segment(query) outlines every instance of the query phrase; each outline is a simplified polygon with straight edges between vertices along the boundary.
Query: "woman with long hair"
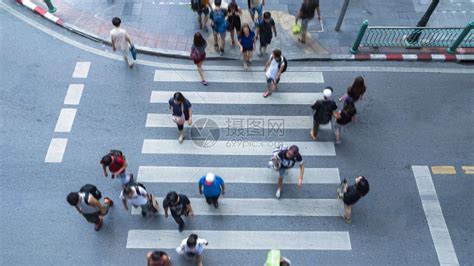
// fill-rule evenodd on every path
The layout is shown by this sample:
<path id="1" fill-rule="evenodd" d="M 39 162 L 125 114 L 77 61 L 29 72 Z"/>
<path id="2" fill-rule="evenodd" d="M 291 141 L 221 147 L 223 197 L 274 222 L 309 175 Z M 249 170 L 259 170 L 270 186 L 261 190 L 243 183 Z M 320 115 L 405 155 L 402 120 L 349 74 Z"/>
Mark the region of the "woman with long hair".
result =
<path id="1" fill-rule="evenodd" d="M 204 76 L 204 71 L 202 67 L 203 62 L 206 58 L 206 54 L 205 50 L 207 46 L 207 42 L 206 41 L 203 37 L 200 32 L 196 32 L 194 35 L 193 44 L 191 47 L 191 55 L 190 55 L 194 62 L 197 68 L 197 70 L 201 78 L 201 83 L 206 86 L 208 84 Z"/>
<path id="2" fill-rule="evenodd" d="M 340 101 L 344 100 L 348 97 L 350 97 L 354 103 L 358 101 L 358 100 L 362 98 L 366 91 L 366 88 L 364 80 L 362 76 L 357 76 L 359 77 L 356 77 L 351 86 L 348 87 L 346 93 L 338 99 Z"/>
<path id="3" fill-rule="evenodd" d="M 169 100 L 169 109 L 172 115 L 173 121 L 177 124 L 179 135 L 178 137 L 179 143 L 182 143 L 184 139 L 184 124 L 187 120 L 190 126 L 192 123 L 192 105 L 189 100 L 187 100 L 181 92 L 176 92 Z"/>

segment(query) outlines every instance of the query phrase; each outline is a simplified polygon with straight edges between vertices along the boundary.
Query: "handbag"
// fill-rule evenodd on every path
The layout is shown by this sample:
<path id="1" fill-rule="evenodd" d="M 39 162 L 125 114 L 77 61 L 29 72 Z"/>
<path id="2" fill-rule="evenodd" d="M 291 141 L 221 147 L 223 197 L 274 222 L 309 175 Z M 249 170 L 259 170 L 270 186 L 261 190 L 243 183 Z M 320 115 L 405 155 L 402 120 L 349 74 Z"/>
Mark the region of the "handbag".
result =
<path id="1" fill-rule="evenodd" d="M 293 34 L 297 34 L 301 33 L 301 25 L 296 22 L 295 23 L 294 25 L 293 23 L 292 30 Z"/>
<path id="2" fill-rule="evenodd" d="M 137 51 L 134 45 L 132 44 L 131 43 L 130 50 L 131 54 L 133 59 L 136 60 L 137 56 Z"/>
<path id="3" fill-rule="evenodd" d="M 159 205 L 157 201 L 155 196 L 151 194 L 149 194 L 148 198 L 149 202 L 149 206 L 150 210 L 154 213 L 158 213 L 159 209 Z"/>
<path id="4" fill-rule="evenodd" d="M 184 106 L 185 105 L 181 104 L 181 108 L 182 112 L 181 116 L 174 116 L 173 114 L 172 118 L 175 123 L 179 125 L 183 125 L 185 122 Z"/>

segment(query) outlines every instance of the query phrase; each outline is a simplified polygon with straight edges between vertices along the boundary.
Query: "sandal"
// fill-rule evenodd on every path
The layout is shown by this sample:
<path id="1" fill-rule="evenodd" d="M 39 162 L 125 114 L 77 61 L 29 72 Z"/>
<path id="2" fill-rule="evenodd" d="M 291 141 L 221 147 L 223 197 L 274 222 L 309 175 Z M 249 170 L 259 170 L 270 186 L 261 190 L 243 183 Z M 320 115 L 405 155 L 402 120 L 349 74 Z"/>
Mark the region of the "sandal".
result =
<path id="1" fill-rule="evenodd" d="M 203 80 L 201 81 L 202 85 L 207 86 L 208 84 L 206 80 Z"/>
<path id="2" fill-rule="evenodd" d="M 305 44 L 305 40 L 304 40 L 300 38 L 298 38 L 298 41 L 304 44 Z"/>
<path id="3" fill-rule="evenodd" d="M 316 138 L 318 137 L 314 135 L 314 131 L 312 130 L 311 129 L 310 134 L 311 138 L 314 140 L 318 139 Z"/>
<path id="4" fill-rule="evenodd" d="M 347 218 L 344 213 L 342 216 L 342 217 L 347 224 L 351 224 L 351 219 Z"/>
<path id="5" fill-rule="evenodd" d="M 264 98 L 266 98 L 271 95 L 271 92 L 267 90 L 266 90 L 263 95 Z"/>

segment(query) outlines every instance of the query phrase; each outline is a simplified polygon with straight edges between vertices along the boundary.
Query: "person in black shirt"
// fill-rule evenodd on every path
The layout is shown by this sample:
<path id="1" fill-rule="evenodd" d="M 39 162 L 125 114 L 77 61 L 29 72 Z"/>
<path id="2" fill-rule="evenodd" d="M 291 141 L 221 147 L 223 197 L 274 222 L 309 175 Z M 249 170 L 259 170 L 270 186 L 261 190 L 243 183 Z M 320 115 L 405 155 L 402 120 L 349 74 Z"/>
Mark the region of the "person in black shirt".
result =
<path id="1" fill-rule="evenodd" d="M 316 101 L 311 107 L 314 111 L 313 118 L 314 118 L 313 123 L 313 128 L 310 132 L 310 135 L 313 140 L 316 140 L 320 124 L 328 124 L 332 119 L 332 115 L 336 116 L 337 105 L 331 98 L 333 90 L 332 88 L 328 86 L 323 91 L 324 99 Z"/>
<path id="2" fill-rule="evenodd" d="M 351 217 L 352 207 L 360 198 L 365 196 L 369 191 L 369 184 L 364 176 L 356 176 L 354 185 L 349 186 L 345 178 L 341 184 L 341 188 L 339 189 L 337 194 L 338 198 L 343 200 L 344 204 L 344 212 L 343 217 L 346 223 L 351 223 Z"/>
<path id="3" fill-rule="evenodd" d="M 303 0 L 302 4 L 298 13 L 296 17 L 297 20 L 301 18 L 301 38 L 297 39 L 302 43 L 305 43 L 307 29 L 309 21 L 314 18 L 316 10 L 318 15 L 318 20 L 321 20 L 319 4 L 319 0 Z"/>
<path id="4" fill-rule="evenodd" d="M 352 121 L 354 116 L 356 115 L 357 111 L 354 103 L 350 97 L 349 97 L 345 100 L 343 109 L 336 114 L 336 122 L 334 125 L 336 142 L 334 143 L 338 144 L 341 143 L 341 136 L 342 130 L 344 125 L 346 125 Z"/>
<path id="5" fill-rule="evenodd" d="M 168 193 L 163 201 L 163 206 L 166 219 L 168 216 L 168 209 L 170 209 L 171 214 L 174 219 L 179 226 L 179 231 L 181 232 L 185 225 L 181 215 L 188 216 L 193 216 L 193 211 L 191 206 L 190 201 L 186 195 L 180 194 L 179 195 L 173 191 Z"/>

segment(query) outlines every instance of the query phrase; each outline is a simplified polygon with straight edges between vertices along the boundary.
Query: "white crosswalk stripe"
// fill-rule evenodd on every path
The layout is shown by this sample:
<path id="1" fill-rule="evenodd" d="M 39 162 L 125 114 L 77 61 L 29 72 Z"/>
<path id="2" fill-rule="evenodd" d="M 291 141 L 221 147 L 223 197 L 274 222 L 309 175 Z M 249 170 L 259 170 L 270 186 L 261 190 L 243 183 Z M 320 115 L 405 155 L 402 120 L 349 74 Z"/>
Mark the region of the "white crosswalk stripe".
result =
<path id="1" fill-rule="evenodd" d="M 351 242 L 348 232 L 332 231 L 226 231 L 202 230 L 184 231 L 180 233 L 175 230 L 130 230 L 127 239 L 127 248 L 149 249 L 159 247 L 165 249 L 172 249 L 177 247 L 181 241 L 192 233 L 199 235 L 206 239 L 209 243 L 206 249 L 229 250 L 268 250 L 277 247 L 283 250 L 351 250 Z"/>
<path id="2" fill-rule="evenodd" d="M 179 167 L 157 166 L 140 166 L 139 169 L 137 179 L 140 182 L 157 183 L 192 183 L 196 184 L 199 178 L 209 172 L 212 172 L 224 178 L 227 184 L 238 183 L 271 184 L 275 184 L 277 179 L 277 172 L 271 170 L 264 167 L 257 168 L 237 167 Z M 304 184 L 340 184 L 340 177 L 338 168 L 305 168 Z M 289 175 L 284 182 L 294 184 L 298 183 L 299 169 L 293 168 L 289 170 Z"/>
<path id="3" fill-rule="evenodd" d="M 341 201 L 336 199 L 279 199 L 273 198 L 269 199 L 251 198 L 228 198 L 222 197 L 219 201 L 219 208 L 215 209 L 212 205 L 208 205 L 203 197 L 201 198 L 190 198 L 191 204 L 195 215 L 234 216 L 305 216 L 312 217 L 317 216 L 321 217 L 334 216 L 340 216 L 343 212 L 343 205 Z M 141 208 L 132 208 L 132 214 L 137 215 L 141 213 Z M 162 202 L 163 198 L 157 198 L 158 202 Z"/>
<path id="4" fill-rule="evenodd" d="M 265 141 L 233 141 L 235 140 L 210 142 L 186 141 L 180 143 L 176 140 L 148 139 L 144 139 L 142 149 L 142 153 L 147 154 L 182 154 L 205 155 L 261 155 L 270 156 L 275 148 L 278 147 L 279 142 Z M 334 142 L 323 142 L 309 141 L 307 142 L 294 142 L 282 143 L 288 146 L 293 145 L 298 145 L 301 156 L 336 156 Z M 199 146 L 194 143 L 199 143 L 203 146 Z"/>
<path id="5" fill-rule="evenodd" d="M 266 83 L 265 73 L 262 71 L 257 72 L 247 71 L 228 71 L 224 72 L 220 71 L 206 71 L 206 80 L 210 82 L 229 83 Z M 163 82 L 199 82 L 202 80 L 196 70 L 155 70 L 154 81 Z M 282 74 L 280 83 L 324 83 L 324 80 L 322 72 L 309 72 L 302 71 L 298 72 L 286 72 Z"/>
<path id="6" fill-rule="evenodd" d="M 209 119 L 215 122 L 218 128 L 239 128 L 246 129 L 255 127 L 251 122 L 258 121 L 262 121 L 265 128 L 271 128 L 272 125 L 282 125 L 283 129 L 311 129 L 313 124 L 313 116 L 251 116 L 229 115 L 197 115 L 193 114 L 193 121 L 195 122 L 201 119 Z M 176 124 L 172 120 L 170 114 L 166 114 L 148 113 L 145 127 L 154 128 L 175 128 Z M 320 126 L 320 129 L 328 130 L 332 128 L 329 122 L 328 124 Z M 205 126 L 209 128 L 214 125 L 209 124 Z"/>
<path id="7" fill-rule="evenodd" d="M 133 249 L 149 249 L 159 247 L 163 249 L 173 249 L 192 232 L 210 241 L 206 249 L 229 250 L 266 250 L 276 248 L 283 250 L 352 250 L 349 231 L 254 231 L 250 230 L 236 231 L 204 230 L 207 228 L 195 228 L 200 230 L 184 231 L 180 233 L 176 230 L 129 230 L 126 247 Z M 219 112 L 219 105 L 243 105 L 242 109 L 255 105 L 276 105 L 268 108 L 277 108 L 282 105 L 289 105 L 289 108 L 302 108 L 297 105 L 311 105 L 317 100 L 322 98 L 322 93 L 294 92 L 290 93 L 278 92 L 267 98 L 262 98 L 262 92 L 218 92 L 184 91 L 184 96 L 193 104 L 211 104 L 216 111 L 212 115 L 193 114 L 194 123 L 202 118 L 214 121 L 216 125 L 209 125 L 205 128 L 233 129 L 240 128 L 245 130 L 254 127 L 246 122 L 255 120 L 266 121 L 283 121 L 284 129 L 307 131 L 308 141 L 298 141 L 284 140 L 285 145 L 297 145 L 303 158 L 315 156 L 336 156 L 334 142 L 310 141 L 309 130 L 312 126 L 313 119 L 310 113 L 306 116 L 246 115 L 230 114 L 226 115 Z M 334 198 L 325 199 L 317 198 L 313 199 L 309 198 L 275 199 L 273 192 L 265 198 L 249 198 L 244 195 L 231 198 L 222 195 L 219 200 L 219 209 L 207 204 L 204 196 L 190 198 L 195 216 L 208 219 L 220 216 L 236 216 L 251 219 L 258 217 L 276 217 L 283 220 L 289 217 L 339 217 L 343 212 L 343 202 Z M 225 180 L 227 190 L 232 190 L 233 184 L 251 184 L 255 185 L 272 184 L 276 185 L 278 173 L 265 167 L 248 167 L 239 164 L 226 167 L 204 167 L 153 165 L 141 165 L 136 179 L 141 183 L 182 184 L 186 184 L 196 189 L 199 178 L 209 172 L 217 174 Z M 242 141 L 214 139 L 200 141 L 187 139 L 180 145 L 173 134 L 173 139 L 143 139 L 142 153 L 147 155 L 230 156 L 266 156 L 269 161 L 272 151 L 281 143 L 267 138 L 263 141 L 252 141 L 250 135 L 244 136 Z M 303 183 L 316 185 L 323 184 L 333 185 L 334 192 L 341 179 L 338 168 L 312 168 L 306 165 Z M 206 78 L 212 82 L 222 82 L 265 83 L 263 72 L 230 72 L 206 71 Z M 153 81 L 162 82 L 196 82 L 200 80 L 196 71 L 173 71 L 156 70 Z M 283 74 L 282 83 L 323 83 L 324 79 L 321 72 L 295 72 Z M 167 109 L 162 112 L 147 114 L 145 128 L 176 128 Z M 150 103 L 166 104 L 175 91 L 152 91 Z M 298 184 L 299 168 L 289 170 L 289 176 L 283 180 L 285 184 Z M 131 214 L 141 215 L 141 208 L 131 208 Z M 332 128 L 329 124 L 320 127 L 327 130 Z M 156 198 L 161 205 L 163 198 Z M 169 223 L 175 223 L 170 217 Z"/>
<path id="8" fill-rule="evenodd" d="M 289 93 L 281 92 L 273 93 L 271 97 L 265 98 L 263 96 L 263 89 L 262 92 L 182 92 L 185 97 L 193 104 L 221 104 L 266 105 L 272 104 L 279 105 L 312 105 L 315 101 L 323 98 L 322 93 Z M 152 91 L 150 102 L 153 103 L 168 103 L 169 99 L 174 95 L 175 91 Z"/>

